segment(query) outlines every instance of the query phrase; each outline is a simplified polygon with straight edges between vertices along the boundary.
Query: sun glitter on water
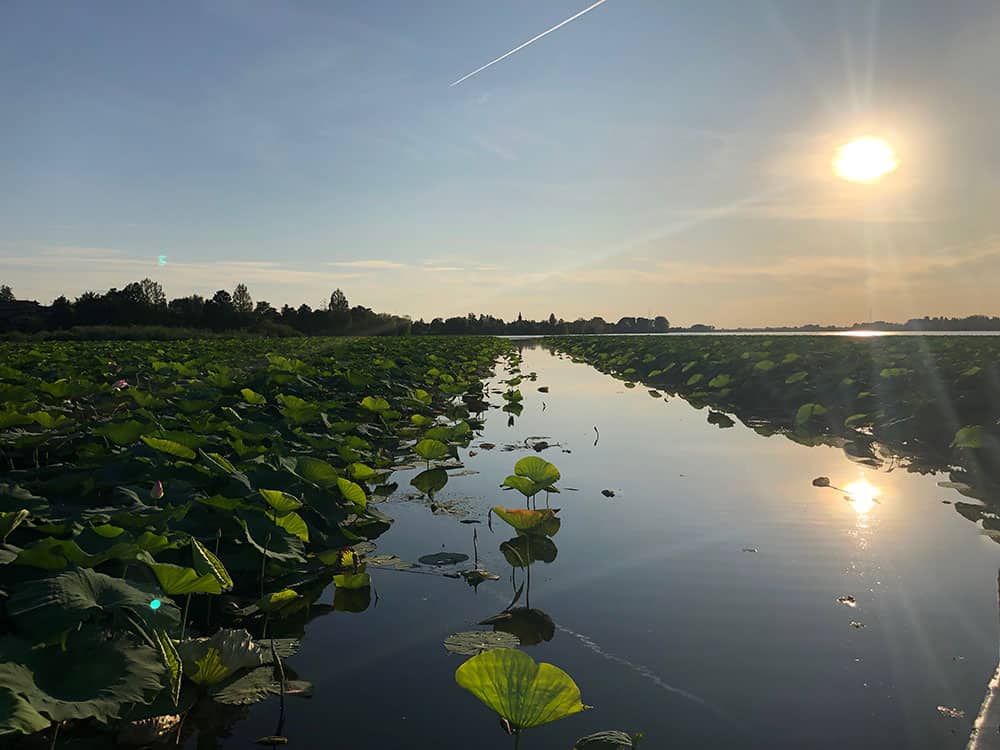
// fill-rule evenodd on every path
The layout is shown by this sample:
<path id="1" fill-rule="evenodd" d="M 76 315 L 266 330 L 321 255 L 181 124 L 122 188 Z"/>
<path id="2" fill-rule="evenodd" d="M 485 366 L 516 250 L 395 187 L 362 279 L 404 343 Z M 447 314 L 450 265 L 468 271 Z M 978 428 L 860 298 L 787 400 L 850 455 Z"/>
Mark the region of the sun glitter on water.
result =
<path id="1" fill-rule="evenodd" d="M 877 497 L 881 494 L 879 489 L 865 479 L 860 479 L 847 485 L 844 489 L 851 504 L 857 513 L 862 514 L 868 513 L 874 506 L 877 501 Z"/>
<path id="2" fill-rule="evenodd" d="M 848 181 L 862 183 L 874 183 L 897 168 L 899 161 L 893 149 L 885 140 L 872 136 L 865 136 L 851 141 L 839 147 L 833 161 L 833 170 L 840 177 Z"/>

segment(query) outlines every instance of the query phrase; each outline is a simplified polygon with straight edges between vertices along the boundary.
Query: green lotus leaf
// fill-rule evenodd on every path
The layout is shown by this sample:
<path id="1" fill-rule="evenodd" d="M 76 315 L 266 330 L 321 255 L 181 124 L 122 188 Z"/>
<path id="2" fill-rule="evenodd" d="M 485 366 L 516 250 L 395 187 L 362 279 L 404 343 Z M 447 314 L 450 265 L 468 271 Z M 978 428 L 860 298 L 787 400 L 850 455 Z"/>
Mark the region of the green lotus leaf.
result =
<path id="1" fill-rule="evenodd" d="M 287 588 L 266 595 L 257 602 L 257 606 L 260 611 L 267 612 L 275 612 L 292 603 L 302 598 L 302 595 L 292 589 Z"/>
<path id="2" fill-rule="evenodd" d="M 820 416 L 826 413 L 827 409 L 820 404 L 814 403 L 808 403 L 800 406 L 796 413 L 795 420 L 796 425 L 805 425 L 815 417 Z"/>
<path id="3" fill-rule="evenodd" d="M 367 505 L 367 498 L 363 489 L 357 484 L 345 478 L 338 477 L 337 482 L 337 486 L 344 499 L 353 504 L 364 509 Z"/>
<path id="4" fill-rule="evenodd" d="M 557 509 L 547 508 L 538 510 L 534 509 L 513 509 L 497 506 L 492 509 L 493 513 L 513 527 L 517 531 L 527 533 L 537 533 L 549 536 L 553 535 L 559 530 L 559 520 L 556 515 Z"/>
<path id="5" fill-rule="evenodd" d="M 15 511 L 0 511 L 0 543 L 5 543 L 9 534 L 31 515 L 27 509 L 20 509 Z"/>
<path id="6" fill-rule="evenodd" d="M 192 568 L 166 563 L 160 563 L 150 560 L 146 564 L 151 568 L 161 587 L 167 594 L 172 596 L 199 593 L 218 594 L 222 593 L 223 588 L 218 577 L 213 572 L 201 573 Z"/>
<path id="7" fill-rule="evenodd" d="M 210 574 L 215 577 L 223 591 L 230 591 L 234 586 L 233 580 L 220 559 L 199 541 L 192 537 L 191 542 L 194 569 L 199 575 Z"/>
<path id="8" fill-rule="evenodd" d="M 189 639 L 178 644 L 177 649 L 183 664 L 185 677 L 200 685 L 215 685 L 243 669 L 257 667 L 264 663 L 264 650 L 256 643 L 245 629 L 221 629 L 210 638 Z"/>
<path id="9" fill-rule="evenodd" d="M 358 482 L 365 482 L 378 475 L 377 472 L 370 467 L 362 463 L 352 463 L 347 468 L 352 479 Z"/>
<path id="10" fill-rule="evenodd" d="M 144 424 L 134 420 L 126 420 L 126 421 L 110 423 L 101 426 L 93 430 L 93 433 L 100 436 L 106 437 L 117 445 L 122 446 L 129 445 L 138 441 L 142 435 L 150 429 L 149 425 Z"/>
<path id="11" fill-rule="evenodd" d="M 415 444 L 412 450 L 420 457 L 427 461 L 438 460 L 449 455 L 450 451 L 449 447 L 444 443 L 438 440 L 430 439 L 424 439 Z"/>
<path id="12" fill-rule="evenodd" d="M 526 497 L 532 497 L 546 487 L 539 484 L 525 476 L 509 475 L 503 482 L 501 486 L 511 488 L 516 490 Z"/>
<path id="13" fill-rule="evenodd" d="M 517 536 L 500 544 L 500 550 L 507 562 L 514 567 L 522 568 L 534 562 L 552 563 L 557 557 L 558 549 L 553 541 L 546 536 L 535 534 Z"/>
<path id="14" fill-rule="evenodd" d="M 987 436 L 986 430 L 983 426 L 977 425 L 963 427 L 956 432 L 950 446 L 956 448 L 962 448 L 975 449 L 982 448 Z"/>
<path id="15" fill-rule="evenodd" d="M 377 397 L 367 396 L 360 401 L 362 407 L 367 410 L 377 413 L 386 411 L 391 407 L 385 399 Z"/>
<path id="16" fill-rule="evenodd" d="M 47 570 L 62 570 L 72 565 L 82 567 L 92 567 L 104 561 L 104 556 L 92 555 L 84 551 L 75 541 L 47 537 L 42 539 L 35 544 L 20 551 L 14 564 L 39 568 Z"/>
<path id="17" fill-rule="evenodd" d="M 167 670 L 171 697 L 174 706 L 178 705 L 181 691 L 183 674 L 183 665 L 175 643 L 166 633 L 156 630 L 154 636 L 162 660 Z"/>
<path id="18" fill-rule="evenodd" d="M 162 687 L 163 667 L 156 651 L 146 646 L 137 646 L 127 641 L 92 638 L 72 642 L 69 647 L 52 646 L 33 649 L 28 642 L 7 637 L 0 640 L 0 686 L 25 699 L 36 712 L 47 717 L 53 722 L 85 719 L 105 723 L 119 716 L 128 704 L 149 702 Z"/>
<path id="19" fill-rule="evenodd" d="M 310 457 L 303 456 L 296 459 L 296 473 L 303 478 L 322 487 L 329 487 L 336 483 L 338 477 L 338 473 L 334 467 L 325 461 Z"/>
<path id="20" fill-rule="evenodd" d="M 247 513 L 244 517 L 236 520 L 243 527 L 246 539 L 257 551 L 272 559 L 282 561 L 296 561 L 300 562 L 304 560 L 304 550 L 303 541 L 297 536 L 276 525 L 271 519 L 266 517 L 261 513 Z"/>
<path id="21" fill-rule="evenodd" d="M 174 629 L 180 620 L 178 608 L 169 600 L 161 602 L 161 606 L 154 612 L 149 605 L 156 595 L 124 580 L 86 569 L 78 569 L 24 583 L 7 601 L 7 612 L 18 630 L 38 642 L 52 642 L 70 630 L 75 630 L 88 623 L 110 628 L 130 614 L 148 626 L 164 629 Z"/>
<path id="22" fill-rule="evenodd" d="M 210 466 L 216 468 L 222 472 L 229 475 L 238 475 L 240 472 L 230 461 L 218 453 L 201 451 L 202 456 L 206 459 Z"/>
<path id="23" fill-rule="evenodd" d="M 37 712 L 30 703 L 5 686 L 0 686 L 0 736 L 14 733 L 25 734 L 31 734 L 48 728 L 51 723 L 48 719 Z"/>
<path id="24" fill-rule="evenodd" d="M 457 683 L 474 695 L 517 729 L 529 729 L 576 714 L 590 708 L 581 703 L 579 688 L 567 673 L 555 666 L 547 663 L 537 663 L 521 650 L 502 648 L 484 652 L 470 658 L 457 669 L 455 674 Z"/>
<path id="25" fill-rule="evenodd" d="M 279 490 L 261 489 L 260 493 L 270 507 L 279 515 L 288 513 L 302 507 L 303 503 L 296 497 L 288 493 Z"/>
<path id="26" fill-rule="evenodd" d="M 180 458 L 188 460 L 192 460 L 196 458 L 194 450 L 175 441 L 163 438 L 154 437 L 143 435 L 140 439 L 148 446 L 160 452 Z"/>
<path id="27" fill-rule="evenodd" d="M 371 581 L 369 574 L 365 573 L 355 573 L 353 574 L 343 574 L 334 576 L 334 583 L 337 588 L 348 590 L 356 590 L 371 586 Z"/>
<path id="28" fill-rule="evenodd" d="M 263 405 L 267 403 L 267 401 L 265 397 L 249 388 L 243 388 L 240 392 L 245 402 L 256 405 Z"/>
<path id="29" fill-rule="evenodd" d="M 305 542 L 309 542 L 309 533 L 307 524 L 301 516 L 294 512 L 290 512 L 273 519 L 276 525 Z"/>
<path id="30" fill-rule="evenodd" d="M 526 477 L 541 486 L 546 486 L 551 485 L 560 479 L 560 472 L 553 464 L 537 456 L 528 456 L 517 461 L 515 465 L 515 474 L 519 476 Z"/>

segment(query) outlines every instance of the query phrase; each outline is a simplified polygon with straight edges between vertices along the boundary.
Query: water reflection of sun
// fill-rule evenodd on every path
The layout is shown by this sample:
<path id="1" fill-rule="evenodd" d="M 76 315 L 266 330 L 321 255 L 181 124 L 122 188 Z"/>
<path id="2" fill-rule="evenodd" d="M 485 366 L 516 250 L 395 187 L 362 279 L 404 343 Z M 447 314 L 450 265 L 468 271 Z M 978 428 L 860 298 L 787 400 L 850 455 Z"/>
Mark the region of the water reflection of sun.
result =
<path id="1" fill-rule="evenodd" d="M 847 485 L 844 489 L 847 495 L 847 498 L 856 512 L 860 515 L 866 514 L 873 508 L 877 501 L 877 497 L 881 494 L 879 489 L 873 485 L 866 479 L 859 479 Z"/>

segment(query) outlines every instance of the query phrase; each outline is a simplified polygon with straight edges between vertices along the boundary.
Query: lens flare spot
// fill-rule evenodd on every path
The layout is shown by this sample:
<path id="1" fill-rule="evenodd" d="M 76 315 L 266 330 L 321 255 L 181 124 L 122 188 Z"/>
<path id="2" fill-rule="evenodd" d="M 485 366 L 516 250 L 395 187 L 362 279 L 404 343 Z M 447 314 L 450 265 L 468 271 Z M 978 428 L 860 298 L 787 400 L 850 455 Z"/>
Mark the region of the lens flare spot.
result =
<path id="1" fill-rule="evenodd" d="M 150 608 L 155 611 L 161 607 L 162 603 L 160 599 L 152 599 L 149 604 Z"/>

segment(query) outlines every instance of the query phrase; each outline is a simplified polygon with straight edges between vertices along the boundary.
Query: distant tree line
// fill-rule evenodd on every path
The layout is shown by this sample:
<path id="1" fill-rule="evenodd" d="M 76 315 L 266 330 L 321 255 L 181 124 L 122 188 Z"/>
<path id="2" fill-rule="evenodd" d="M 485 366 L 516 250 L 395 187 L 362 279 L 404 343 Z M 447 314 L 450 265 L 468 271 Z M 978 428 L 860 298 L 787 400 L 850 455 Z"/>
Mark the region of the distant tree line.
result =
<path id="1" fill-rule="evenodd" d="M 428 323 L 421 319 L 413 323 L 411 332 L 416 335 L 478 334 L 487 335 L 601 334 L 612 333 L 661 333 L 670 330 L 669 320 L 662 315 L 654 318 L 636 317 L 624 317 L 615 322 L 608 322 L 600 317 L 567 321 L 552 314 L 546 319 L 538 321 L 525 319 L 519 314 L 517 319 L 508 322 L 490 315 L 470 313 L 463 317 L 435 318 Z"/>
<path id="2" fill-rule="evenodd" d="M 314 309 L 305 304 L 295 307 L 287 305 L 278 310 L 263 300 L 254 302 L 246 285 L 239 283 L 231 293 L 220 289 L 210 298 L 194 295 L 168 300 L 160 284 L 148 278 L 128 284 L 121 289 L 113 288 L 104 293 L 86 291 L 73 301 L 62 295 L 47 307 L 33 301 L 17 300 L 9 285 L 0 285 L 0 332 L 32 333 L 98 326 L 162 326 L 219 332 L 242 330 L 267 335 L 404 335 L 410 332 L 411 322 L 409 318 L 380 313 L 359 305 L 351 307 L 342 290 L 334 290 L 326 307 Z"/>

